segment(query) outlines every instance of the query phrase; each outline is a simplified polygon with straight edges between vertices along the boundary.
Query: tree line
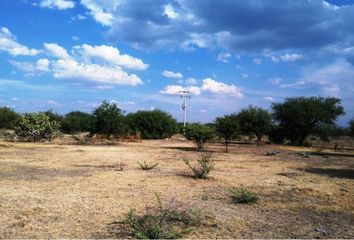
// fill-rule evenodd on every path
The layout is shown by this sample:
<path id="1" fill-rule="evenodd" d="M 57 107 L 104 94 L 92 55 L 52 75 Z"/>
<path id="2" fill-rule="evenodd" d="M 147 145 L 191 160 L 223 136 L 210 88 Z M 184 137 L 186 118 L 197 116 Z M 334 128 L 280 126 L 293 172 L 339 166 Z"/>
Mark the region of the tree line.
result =
<path id="1" fill-rule="evenodd" d="M 345 114 L 339 98 L 310 97 L 286 98 L 282 103 L 273 103 L 270 111 L 253 106 L 243 109 L 239 112 L 216 118 L 212 123 L 206 124 L 194 123 L 188 124 L 185 130 L 170 114 L 160 110 L 146 111 L 138 111 L 134 113 L 125 114 L 116 104 L 105 101 L 91 113 L 76 111 L 63 115 L 58 114 L 52 111 L 19 114 L 7 107 L 0 107 L 0 129 L 13 129 L 18 136 L 35 141 L 43 139 L 50 140 L 60 132 L 72 134 L 82 132 L 90 132 L 90 134 L 100 134 L 107 138 L 113 137 L 117 138 L 132 135 L 139 132 L 143 139 L 159 139 L 171 137 L 175 133 L 182 132 L 188 140 L 194 140 L 199 148 L 203 148 L 204 143 L 217 137 L 225 143 L 226 152 L 231 141 L 238 139 L 242 135 L 260 142 L 263 136 L 267 135 L 272 143 L 280 143 L 287 141 L 294 145 L 302 145 L 309 135 L 316 135 L 327 141 L 331 136 L 354 135 L 354 119 L 350 121 L 347 128 L 340 127 L 335 124 L 336 118 Z"/>

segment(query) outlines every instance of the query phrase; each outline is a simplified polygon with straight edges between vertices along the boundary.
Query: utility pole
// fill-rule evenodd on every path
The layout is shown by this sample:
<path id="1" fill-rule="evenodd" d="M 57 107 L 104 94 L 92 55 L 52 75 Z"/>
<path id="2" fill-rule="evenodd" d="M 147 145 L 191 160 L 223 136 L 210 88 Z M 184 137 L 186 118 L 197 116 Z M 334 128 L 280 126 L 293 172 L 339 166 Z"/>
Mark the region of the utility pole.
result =
<path id="1" fill-rule="evenodd" d="M 184 131 L 186 127 L 187 117 L 187 99 L 190 99 L 191 98 L 189 94 L 191 92 L 184 90 L 183 91 L 179 91 L 180 95 L 180 98 L 184 100 L 182 102 L 183 118 L 183 129 Z"/>

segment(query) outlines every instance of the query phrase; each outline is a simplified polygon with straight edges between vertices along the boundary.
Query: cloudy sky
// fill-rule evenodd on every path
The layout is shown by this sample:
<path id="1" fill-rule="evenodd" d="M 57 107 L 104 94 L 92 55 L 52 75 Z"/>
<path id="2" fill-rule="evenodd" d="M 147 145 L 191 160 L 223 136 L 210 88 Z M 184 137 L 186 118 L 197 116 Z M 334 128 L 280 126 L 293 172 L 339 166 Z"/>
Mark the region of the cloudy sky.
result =
<path id="1" fill-rule="evenodd" d="M 38 111 L 50 109 L 63 114 L 73 110 L 90 111 L 104 100 L 115 102 L 126 112 L 158 108 L 169 112 L 181 121 L 181 115 L 179 91 L 185 89 L 191 92 L 192 97 L 189 103 L 189 121 L 211 122 L 216 116 L 235 112 L 251 104 L 269 109 L 272 102 L 282 102 L 286 97 L 305 96 L 333 96 L 341 98 L 347 115 L 338 122 L 344 125 L 354 114 L 354 0 L 192 0 L 0 0 L 0 106 L 9 106 L 20 112 Z"/>

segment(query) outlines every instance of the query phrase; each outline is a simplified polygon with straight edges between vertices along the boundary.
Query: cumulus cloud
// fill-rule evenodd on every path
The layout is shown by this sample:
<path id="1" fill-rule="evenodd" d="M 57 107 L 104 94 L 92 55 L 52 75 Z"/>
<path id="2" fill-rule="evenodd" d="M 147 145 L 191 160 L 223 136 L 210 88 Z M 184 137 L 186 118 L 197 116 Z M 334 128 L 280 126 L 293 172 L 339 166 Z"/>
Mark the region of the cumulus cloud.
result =
<path id="1" fill-rule="evenodd" d="M 11 55 L 16 56 L 22 55 L 26 56 L 34 56 L 40 53 L 40 51 L 35 49 L 31 49 L 26 46 L 22 45 L 18 43 L 16 37 L 10 32 L 8 28 L 4 27 L 0 27 L 0 51 L 4 51 Z"/>
<path id="2" fill-rule="evenodd" d="M 296 54 L 290 54 L 286 53 L 288 54 L 282 55 L 281 54 L 280 59 L 285 62 L 291 62 L 296 61 L 302 59 L 302 55 Z"/>
<path id="3" fill-rule="evenodd" d="M 181 73 L 177 72 L 176 72 L 165 70 L 165 71 L 161 73 L 164 77 L 170 78 L 174 78 L 178 79 L 183 78 L 183 75 Z"/>
<path id="4" fill-rule="evenodd" d="M 181 0 L 158 0 L 152 1 L 142 0 L 116 1 L 94 0 L 81 0 L 82 4 L 88 8 L 95 20 L 109 27 L 108 34 L 111 40 L 124 41 L 138 48 L 167 48 L 180 47 L 184 48 L 189 45 L 200 47 L 209 47 L 213 46 L 235 52 L 251 50 L 255 51 L 270 49 L 274 51 L 290 49 L 303 49 L 320 48 L 334 44 L 348 47 L 349 43 L 353 40 L 353 30 L 350 26 L 354 16 L 354 6 L 335 6 L 322 0 L 304 1 L 285 1 L 281 0 L 269 1 L 262 1 L 198 0 L 191 1 Z M 283 56 L 286 60 L 295 58 L 293 56 Z M 97 17 L 99 13 L 106 17 L 101 18 Z M 140 8 L 135 6 L 145 6 Z"/>
<path id="5" fill-rule="evenodd" d="M 229 62 L 229 58 L 231 57 L 231 54 L 227 52 L 222 53 L 218 54 L 217 59 L 219 61 L 225 62 Z"/>
<path id="6" fill-rule="evenodd" d="M 165 94 L 172 95 L 176 95 L 180 94 L 181 91 L 189 91 L 191 94 L 196 95 L 200 95 L 201 93 L 201 92 L 200 88 L 195 86 L 191 86 L 185 87 L 177 85 L 169 85 L 164 88 L 164 89 L 160 91 L 160 93 Z"/>
<path id="7" fill-rule="evenodd" d="M 240 90 L 234 85 L 230 85 L 220 82 L 217 81 L 210 78 L 206 78 L 208 79 L 204 79 L 202 85 L 201 90 L 203 91 L 207 91 L 216 94 L 221 94 L 230 95 L 240 98 L 244 97 Z"/>
<path id="8" fill-rule="evenodd" d="M 77 46 L 73 48 L 86 58 L 90 58 L 94 60 L 103 60 L 104 62 L 130 69 L 139 70 L 143 70 L 147 69 L 150 65 L 145 64 L 141 59 L 135 58 L 129 55 L 120 53 L 119 49 L 115 48 L 115 47 L 103 45 L 99 46 L 93 46 L 86 44 L 81 45 L 83 46 Z"/>
<path id="9" fill-rule="evenodd" d="M 274 101 L 274 98 L 270 96 L 265 96 L 267 97 L 262 98 L 267 101 L 272 102 Z"/>
<path id="10" fill-rule="evenodd" d="M 184 79 L 186 80 L 184 81 L 186 85 L 196 85 L 197 84 L 197 80 L 194 78 L 186 78 L 188 79 Z"/>
<path id="11" fill-rule="evenodd" d="M 55 43 L 44 43 L 44 46 L 46 53 L 54 57 L 59 58 L 65 59 L 69 59 L 70 57 L 68 53 L 65 48 L 62 47 Z"/>
<path id="12" fill-rule="evenodd" d="M 75 4 L 74 1 L 68 0 L 40 0 L 39 6 L 43 8 L 49 8 L 62 10 L 74 8 Z"/>

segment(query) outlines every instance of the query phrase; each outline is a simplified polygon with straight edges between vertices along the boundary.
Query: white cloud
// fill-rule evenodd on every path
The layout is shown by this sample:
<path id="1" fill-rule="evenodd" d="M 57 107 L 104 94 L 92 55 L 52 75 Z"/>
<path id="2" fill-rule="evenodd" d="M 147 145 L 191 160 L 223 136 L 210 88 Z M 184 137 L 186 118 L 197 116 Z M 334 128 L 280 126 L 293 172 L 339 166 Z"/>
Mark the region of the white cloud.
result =
<path id="1" fill-rule="evenodd" d="M 303 58 L 302 55 L 297 54 L 293 53 L 295 54 L 290 54 L 286 53 L 288 54 L 282 55 L 281 54 L 280 59 L 285 62 L 290 62 L 297 61 Z"/>
<path id="2" fill-rule="evenodd" d="M 172 5 L 168 4 L 164 5 L 164 10 L 163 15 L 164 15 L 171 19 L 176 19 L 178 16 L 179 15 L 175 10 Z"/>
<path id="3" fill-rule="evenodd" d="M 143 70 L 147 69 L 150 65 L 143 63 L 142 59 L 135 58 L 129 55 L 120 53 L 119 49 L 115 48 L 115 47 L 103 45 L 99 46 L 93 46 L 86 44 L 81 45 L 83 46 L 77 46 L 73 48 L 80 53 L 84 58 L 90 58 L 94 60 L 102 60 L 115 66 L 119 66 L 125 68 L 137 70 Z"/>
<path id="4" fill-rule="evenodd" d="M 47 59 L 39 59 L 38 61 L 37 59 L 36 66 L 36 70 L 45 72 L 49 71 L 49 67 L 50 61 Z"/>
<path id="5" fill-rule="evenodd" d="M 254 58 L 253 61 L 254 63 L 259 65 L 260 64 L 262 63 L 262 59 L 260 58 Z"/>
<path id="6" fill-rule="evenodd" d="M 110 5 L 105 8 L 104 9 L 103 4 L 99 4 L 93 0 L 81 0 L 81 4 L 91 11 L 90 12 L 90 13 L 93 18 L 99 23 L 105 26 L 111 26 L 112 24 L 113 19 L 113 15 L 107 10 L 111 8 L 111 7 L 115 8 L 115 6 L 119 3 L 116 1 L 109 1 L 114 5 Z M 108 0 L 107 3 L 108 5 Z"/>
<path id="7" fill-rule="evenodd" d="M 130 85 L 134 86 L 140 84 L 142 84 L 142 80 L 138 76 L 134 74 L 129 74 L 125 72 L 119 67 L 108 67 L 102 66 L 95 64 L 89 64 L 79 63 L 73 60 L 69 59 L 60 59 L 52 64 L 53 66 L 52 70 L 55 78 L 64 79 L 80 79 L 97 82 L 109 84 L 120 85 Z"/>
<path id="8" fill-rule="evenodd" d="M 114 86 L 108 85 L 99 85 L 95 87 L 96 89 L 101 90 L 107 90 L 114 89 Z"/>
<path id="9" fill-rule="evenodd" d="M 266 96 L 265 98 L 264 96 L 264 100 L 271 102 L 275 101 L 274 100 L 274 98 L 270 96 Z"/>
<path id="10" fill-rule="evenodd" d="M 69 0 L 41 0 L 39 4 L 40 7 L 45 8 L 49 8 L 62 10 L 74 8 L 75 4 L 73 1 Z"/>
<path id="11" fill-rule="evenodd" d="M 208 79 L 204 79 L 203 82 L 201 89 L 203 91 L 208 91 L 215 94 L 226 94 L 231 95 L 242 99 L 243 95 L 239 89 L 234 85 L 228 85 L 224 83 L 220 82 L 217 81 L 210 78 L 206 78 Z"/>
<path id="12" fill-rule="evenodd" d="M 167 70 L 161 73 L 163 76 L 164 76 L 168 78 L 175 78 L 180 79 L 178 78 L 183 78 L 183 75 L 182 74 L 178 72 L 168 71 Z"/>
<path id="13" fill-rule="evenodd" d="M 180 91 L 189 91 L 191 94 L 196 95 L 200 95 L 201 93 L 201 91 L 199 87 L 193 86 L 184 87 L 177 85 L 169 85 L 164 88 L 164 89 L 159 92 L 163 94 L 174 95 L 179 95 L 180 93 Z"/>
<path id="14" fill-rule="evenodd" d="M 229 58 L 231 57 L 231 54 L 226 52 L 222 53 L 219 53 L 217 57 L 217 58 L 218 61 L 227 62 L 225 63 L 229 62 Z"/>
<path id="15" fill-rule="evenodd" d="M 16 56 L 23 55 L 32 56 L 36 55 L 40 53 L 40 51 L 35 49 L 31 49 L 26 46 L 22 45 L 18 43 L 16 37 L 5 27 L 1 27 L 0 30 L 0 51 L 4 51 L 10 54 L 11 55 Z"/>
<path id="16" fill-rule="evenodd" d="M 36 63 L 28 62 L 22 62 L 10 60 L 9 62 L 15 67 L 20 70 L 27 73 L 31 73 L 33 75 L 37 73 L 50 71 L 49 70 L 48 66 L 49 68 L 50 61 L 47 59 L 38 59 Z"/>
<path id="17" fill-rule="evenodd" d="M 67 51 L 62 47 L 55 43 L 44 43 L 44 47 L 48 55 L 55 56 L 53 57 L 64 59 L 69 59 L 70 57 Z"/>
<path id="18" fill-rule="evenodd" d="M 184 84 L 191 85 L 196 85 L 197 84 L 197 80 L 194 78 L 187 78 L 184 82 L 186 83 Z"/>

